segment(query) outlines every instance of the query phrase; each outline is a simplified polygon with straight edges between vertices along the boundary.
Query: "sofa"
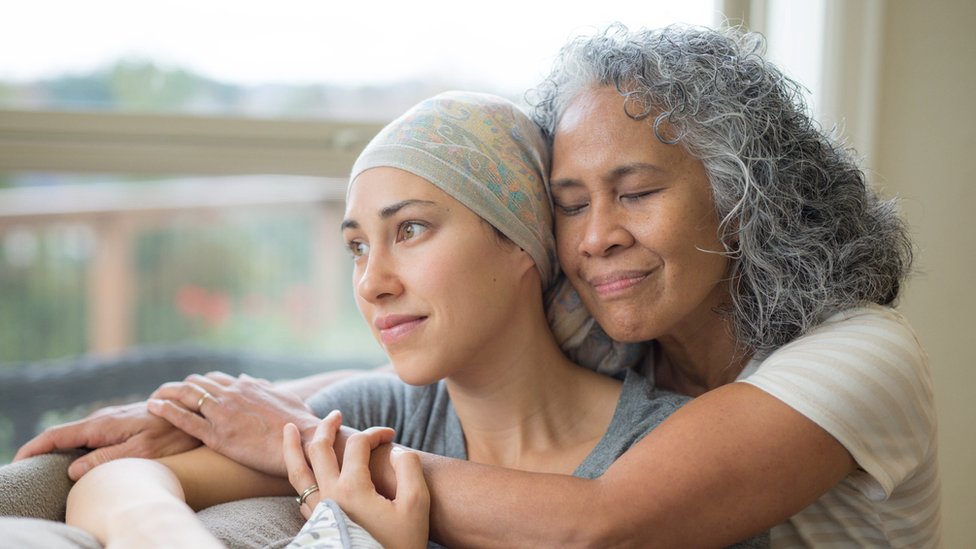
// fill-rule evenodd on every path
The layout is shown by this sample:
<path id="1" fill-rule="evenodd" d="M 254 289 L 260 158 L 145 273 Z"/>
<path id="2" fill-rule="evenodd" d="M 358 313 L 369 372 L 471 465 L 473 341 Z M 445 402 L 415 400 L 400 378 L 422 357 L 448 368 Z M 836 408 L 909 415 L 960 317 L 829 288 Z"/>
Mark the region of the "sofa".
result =
<path id="1" fill-rule="evenodd" d="M 200 346 L 179 346 L 134 349 L 113 358 L 85 357 L 43 363 L 0 366 L 0 414 L 9 418 L 15 427 L 15 442 L 18 446 L 35 434 L 41 413 L 52 410 L 67 410 L 109 402 L 128 402 L 142 399 L 163 382 L 182 379 L 190 374 L 222 371 L 232 375 L 244 373 L 273 380 L 296 378 L 333 369 L 374 366 L 363 361 L 313 359 L 269 354 L 214 349 Z M 0 466 L 0 547 L 46 548 L 101 548 L 98 542 L 87 533 L 64 524 L 65 502 L 72 483 L 67 476 L 67 467 L 81 450 L 39 456 Z M 285 547 L 304 522 L 292 497 L 270 497 L 223 504 L 203 510 L 197 515 L 211 531 L 229 547 Z"/>

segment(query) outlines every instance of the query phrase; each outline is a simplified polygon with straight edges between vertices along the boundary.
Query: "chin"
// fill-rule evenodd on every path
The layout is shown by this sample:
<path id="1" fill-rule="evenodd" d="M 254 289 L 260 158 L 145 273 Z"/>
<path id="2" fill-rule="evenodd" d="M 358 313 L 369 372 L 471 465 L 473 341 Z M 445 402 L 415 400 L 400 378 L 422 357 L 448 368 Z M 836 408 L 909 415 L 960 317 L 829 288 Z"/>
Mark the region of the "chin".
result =
<path id="1" fill-rule="evenodd" d="M 594 318 L 601 327 L 613 340 L 624 343 L 633 343 L 642 342 L 657 338 L 661 334 L 656 334 L 653 329 L 648 328 L 653 324 L 630 311 L 620 311 L 615 314 L 611 312 L 602 314 L 594 314 Z"/>
<path id="2" fill-rule="evenodd" d="M 412 386 L 422 386 L 434 383 L 438 379 L 431 379 L 430 372 L 426 371 L 422 368 L 418 368 L 414 365 L 406 364 L 402 362 L 393 361 L 394 370 L 399 378 L 405 383 Z"/>

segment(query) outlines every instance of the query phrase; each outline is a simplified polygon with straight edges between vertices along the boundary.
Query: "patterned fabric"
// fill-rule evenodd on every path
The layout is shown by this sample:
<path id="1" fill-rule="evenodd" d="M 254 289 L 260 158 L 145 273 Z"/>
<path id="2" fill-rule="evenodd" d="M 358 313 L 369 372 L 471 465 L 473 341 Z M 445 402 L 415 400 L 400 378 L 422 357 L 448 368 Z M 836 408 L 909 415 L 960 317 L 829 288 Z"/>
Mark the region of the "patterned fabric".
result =
<path id="1" fill-rule="evenodd" d="M 382 545 L 364 529 L 354 522 L 350 520 L 334 501 L 330 499 L 326 499 L 319 502 L 309 519 L 295 538 L 285 549 L 382 549 Z"/>
<path id="2" fill-rule="evenodd" d="M 636 343 L 623 343 L 612 340 L 589 314 L 582 303 L 578 294 L 564 275 L 560 274 L 559 279 L 548 291 L 546 297 L 546 309 L 548 321 L 558 343 L 566 355 L 576 363 L 604 374 L 622 378 L 627 369 L 631 369 L 640 364 L 650 348 L 650 342 Z"/>
<path id="3" fill-rule="evenodd" d="M 350 176 L 350 190 L 358 175 L 373 167 L 391 167 L 404 170 L 427 180 L 463 204 L 503 233 L 533 258 L 542 276 L 544 288 L 551 286 L 558 273 L 552 229 L 552 207 L 547 185 L 548 151 L 542 132 L 514 103 L 494 95 L 466 92 L 446 92 L 422 102 L 388 125 L 368 144 L 355 163 Z"/>

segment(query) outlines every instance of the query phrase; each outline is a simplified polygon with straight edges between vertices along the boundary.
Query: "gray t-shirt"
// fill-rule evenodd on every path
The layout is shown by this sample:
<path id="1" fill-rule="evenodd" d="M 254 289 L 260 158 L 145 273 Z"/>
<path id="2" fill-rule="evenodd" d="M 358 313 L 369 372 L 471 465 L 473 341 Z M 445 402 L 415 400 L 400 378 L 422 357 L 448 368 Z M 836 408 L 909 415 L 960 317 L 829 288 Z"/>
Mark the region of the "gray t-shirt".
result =
<path id="1" fill-rule="evenodd" d="M 467 459 L 463 430 L 451 402 L 444 382 L 418 387 L 408 385 L 391 374 L 370 374 L 350 379 L 330 387 L 312 397 L 308 402 L 320 418 L 335 408 L 343 413 L 343 424 L 358 429 L 374 426 L 386 426 L 396 430 L 395 442 L 414 449 L 458 459 Z M 653 389 L 642 374 L 631 371 L 626 376 L 616 408 L 607 431 L 588 456 L 572 474 L 579 478 L 597 478 L 620 456 L 690 398 L 666 391 Z"/>

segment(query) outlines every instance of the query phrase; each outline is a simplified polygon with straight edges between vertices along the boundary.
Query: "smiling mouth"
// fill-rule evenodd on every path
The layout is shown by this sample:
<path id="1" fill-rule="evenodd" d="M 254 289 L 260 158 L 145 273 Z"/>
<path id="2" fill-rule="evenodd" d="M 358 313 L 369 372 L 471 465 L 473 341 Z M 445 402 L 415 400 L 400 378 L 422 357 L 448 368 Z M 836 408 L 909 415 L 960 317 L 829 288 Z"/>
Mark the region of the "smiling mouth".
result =
<path id="1" fill-rule="evenodd" d="M 388 346 L 398 343 L 407 337 L 427 320 L 427 316 L 407 315 L 390 315 L 378 318 L 373 322 L 378 331 L 380 339 L 383 345 Z"/>
<path id="2" fill-rule="evenodd" d="M 643 282 L 651 273 L 647 271 L 629 271 L 613 273 L 592 278 L 588 280 L 589 284 L 593 287 L 597 294 L 603 297 L 609 297 L 623 292 Z"/>

